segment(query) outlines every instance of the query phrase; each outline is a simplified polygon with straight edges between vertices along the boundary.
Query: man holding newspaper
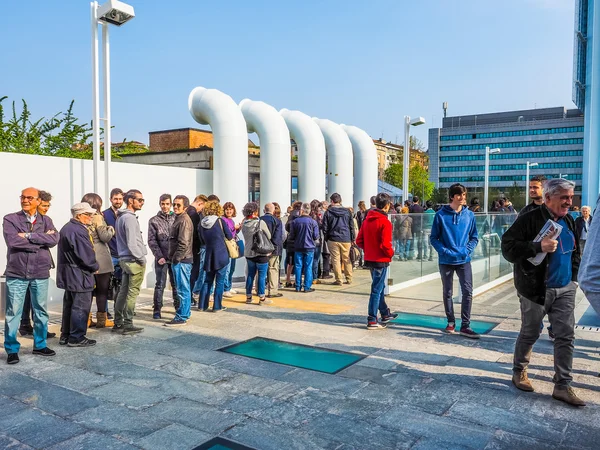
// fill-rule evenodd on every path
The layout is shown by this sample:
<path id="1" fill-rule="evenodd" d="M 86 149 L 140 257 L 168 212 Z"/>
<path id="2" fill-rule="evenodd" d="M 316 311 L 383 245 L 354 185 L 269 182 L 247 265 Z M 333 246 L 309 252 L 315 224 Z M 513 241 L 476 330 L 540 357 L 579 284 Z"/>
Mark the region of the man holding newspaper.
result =
<path id="1" fill-rule="evenodd" d="M 530 392 L 535 391 L 527 375 L 527 369 L 533 347 L 540 334 L 540 323 L 547 314 L 555 336 L 554 347 L 554 389 L 552 397 L 574 406 L 585 406 L 585 402 L 580 399 L 571 387 L 575 322 L 574 313 L 577 278 L 580 261 L 580 251 L 573 218 L 568 213 L 574 194 L 574 183 L 561 178 L 547 180 L 544 187 L 544 205 L 519 217 L 502 238 L 502 252 L 505 258 L 514 264 L 514 283 L 520 299 L 522 322 L 521 328 L 515 347 L 513 367 L 513 384 L 519 389 Z"/>

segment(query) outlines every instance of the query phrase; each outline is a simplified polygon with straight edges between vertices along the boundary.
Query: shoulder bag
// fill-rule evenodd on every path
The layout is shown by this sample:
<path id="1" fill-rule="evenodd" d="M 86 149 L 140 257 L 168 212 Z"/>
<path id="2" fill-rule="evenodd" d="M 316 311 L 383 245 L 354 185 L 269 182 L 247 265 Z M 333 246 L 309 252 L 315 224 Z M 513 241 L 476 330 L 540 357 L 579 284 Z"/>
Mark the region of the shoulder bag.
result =
<path id="1" fill-rule="evenodd" d="M 227 239 L 224 233 L 222 222 L 220 218 L 216 220 L 218 220 L 222 230 L 225 244 L 230 258 L 235 259 L 239 258 L 240 254 L 239 249 L 237 242 L 233 239 Z"/>

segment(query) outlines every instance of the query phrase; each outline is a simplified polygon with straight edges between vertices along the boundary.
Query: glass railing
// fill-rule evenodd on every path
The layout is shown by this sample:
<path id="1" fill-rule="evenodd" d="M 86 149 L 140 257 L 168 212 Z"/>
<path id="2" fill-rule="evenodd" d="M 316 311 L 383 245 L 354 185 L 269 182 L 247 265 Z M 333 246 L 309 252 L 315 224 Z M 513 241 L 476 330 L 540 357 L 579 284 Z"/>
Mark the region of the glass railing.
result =
<path id="1" fill-rule="evenodd" d="M 435 215 L 434 211 L 421 214 L 397 214 L 389 215 L 393 230 L 393 243 L 395 254 L 389 270 L 389 283 L 391 287 L 409 281 L 439 273 L 439 261 L 437 251 L 431 246 L 430 239 L 431 231 Z M 475 213 L 479 242 L 471 258 L 473 277 L 473 288 L 475 289 L 506 275 L 512 272 L 512 266 L 502 256 L 500 247 L 502 234 L 510 227 L 517 217 L 517 213 Z"/>

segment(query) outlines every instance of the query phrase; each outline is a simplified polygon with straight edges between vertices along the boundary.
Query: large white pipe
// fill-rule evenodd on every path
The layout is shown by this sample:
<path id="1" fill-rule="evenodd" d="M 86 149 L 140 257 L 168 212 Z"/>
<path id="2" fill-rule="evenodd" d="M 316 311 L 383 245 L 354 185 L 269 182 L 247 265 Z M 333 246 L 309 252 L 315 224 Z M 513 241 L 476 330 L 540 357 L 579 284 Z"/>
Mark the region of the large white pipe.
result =
<path id="1" fill-rule="evenodd" d="M 327 158 L 328 191 L 330 195 L 336 192 L 340 194 L 342 198 L 342 203 L 347 206 L 353 205 L 353 160 L 352 145 L 349 138 L 340 125 L 329 120 L 314 118 L 314 120 L 320 128 L 325 140 Z"/>
<path id="2" fill-rule="evenodd" d="M 213 135 L 213 193 L 220 197 L 222 203 L 229 201 L 234 203 L 239 212 L 248 201 L 248 138 L 245 121 L 239 107 L 231 97 L 218 90 L 197 87 L 190 93 L 188 104 L 191 115 L 199 124 L 210 125 Z M 235 219 L 238 223 L 242 218 L 238 215 Z"/>
<path id="3" fill-rule="evenodd" d="M 364 200 L 366 205 L 369 205 L 370 197 L 377 194 L 378 186 L 378 169 L 377 152 L 373 141 L 369 135 L 363 130 L 354 126 L 341 125 L 351 141 L 353 153 L 354 173 L 354 207 L 357 212 L 359 200 Z"/>
<path id="4" fill-rule="evenodd" d="M 271 106 L 263 102 L 244 99 L 239 105 L 246 123 L 248 132 L 257 134 L 260 140 L 260 200 L 263 205 L 268 202 L 278 202 L 281 207 L 285 208 L 291 204 L 291 152 L 290 133 L 282 116 Z"/>
<path id="5" fill-rule="evenodd" d="M 325 200 L 326 152 L 325 143 L 323 135 L 318 125 L 307 115 L 299 111 L 291 111 L 283 108 L 280 113 L 284 119 L 290 133 L 291 138 L 296 142 L 298 149 L 298 200 L 305 202 L 309 202 L 314 199 Z"/>

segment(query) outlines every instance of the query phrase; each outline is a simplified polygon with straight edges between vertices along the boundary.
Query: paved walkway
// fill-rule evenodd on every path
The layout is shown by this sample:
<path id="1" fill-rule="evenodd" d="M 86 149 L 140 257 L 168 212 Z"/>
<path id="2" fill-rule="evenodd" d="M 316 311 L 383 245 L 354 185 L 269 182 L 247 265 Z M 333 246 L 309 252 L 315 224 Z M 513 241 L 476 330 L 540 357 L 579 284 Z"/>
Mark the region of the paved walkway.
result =
<path id="1" fill-rule="evenodd" d="M 147 328 L 138 336 L 118 336 L 107 330 L 93 330 L 88 334 L 99 343 L 92 349 L 63 348 L 50 341 L 58 356 L 48 359 L 30 355 L 32 340 L 22 339 L 21 362 L 15 366 L 5 365 L 5 353 L 0 358 L 0 448 L 110 449 L 192 449 L 217 434 L 259 449 L 439 449 L 452 448 L 497 449 L 598 448 L 600 435 L 600 333 L 578 331 L 575 357 L 574 386 L 590 406 L 577 410 L 551 399 L 553 346 L 545 332 L 535 348 L 530 373 L 537 392 L 524 394 L 511 386 L 511 358 L 519 325 L 518 300 L 510 282 L 476 298 L 473 309 L 475 318 L 501 323 L 478 342 L 430 329 L 393 325 L 382 331 L 366 331 L 365 322 L 369 272 L 359 271 L 352 286 L 317 285 L 315 294 L 299 294 L 286 290 L 285 297 L 272 306 L 245 305 L 241 295 L 227 303 L 228 311 L 218 314 L 194 312 L 189 325 L 175 330 L 151 319 L 151 291 L 145 289 L 138 305 L 137 323 Z M 222 347 L 257 336 L 357 353 L 367 357 L 333 376 L 216 351 Z M 443 315 L 438 283 L 433 282 L 396 293 L 388 299 L 395 310 Z M 163 316 L 168 320 L 174 315 L 170 305 Z M 578 316 L 586 304 L 579 296 Z"/>

